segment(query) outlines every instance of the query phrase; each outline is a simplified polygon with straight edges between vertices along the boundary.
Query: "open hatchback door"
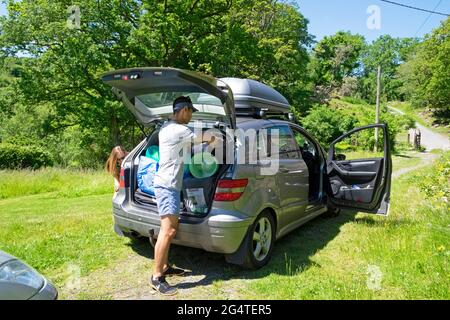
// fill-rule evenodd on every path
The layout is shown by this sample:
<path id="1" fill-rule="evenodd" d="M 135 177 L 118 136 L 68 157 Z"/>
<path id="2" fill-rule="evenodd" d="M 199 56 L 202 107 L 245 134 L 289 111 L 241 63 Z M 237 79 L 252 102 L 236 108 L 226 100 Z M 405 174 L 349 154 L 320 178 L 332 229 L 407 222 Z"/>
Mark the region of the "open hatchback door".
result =
<path id="1" fill-rule="evenodd" d="M 102 75 L 102 81 L 112 87 L 115 94 L 135 116 L 137 120 L 146 127 L 155 121 L 169 119 L 173 113 L 172 104 L 175 99 L 182 95 L 189 96 L 195 107 L 200 111 L 193 114 L 193 120 L 209 120 L 220 121 L 235 129 L 235 114 L 232 90 L 223 81 L 200 73 L 172 68 L 163 68 L 147 67 L 117 70 Z"/>
<path id="2" fill-rule="evenodd" d="M 327 177 L 330 187 L 328 199 L 328 206 L 344 209 L 351 209 L 363 212 L 387 215 L 389 208 L 391 181 L 392 165 L 390 149 L 388 127 L 384 124 L 374 124 L 352 130 L 334 141 L 329 149 L 327 163 Z"/>

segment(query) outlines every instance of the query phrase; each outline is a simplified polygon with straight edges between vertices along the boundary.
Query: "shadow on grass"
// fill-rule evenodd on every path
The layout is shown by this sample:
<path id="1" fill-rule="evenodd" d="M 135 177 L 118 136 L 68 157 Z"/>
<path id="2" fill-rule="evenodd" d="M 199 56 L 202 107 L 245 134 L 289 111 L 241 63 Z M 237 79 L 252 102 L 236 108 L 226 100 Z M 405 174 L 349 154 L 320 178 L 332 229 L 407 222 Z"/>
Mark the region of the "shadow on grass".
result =
<path id="1" fill-rule="evenodd" d="M 360 217 L 354 219 L 354 223 L 358 224 L 362 225 L 361 224 L 372 227 L 399 227 L 403 226 L 412 225 L 414 224 L 411 220 L 402 218 L 388 219 L 382 218 L 384 219 L 374 219 L 374 217 L 370 215 L 366 216 Z"/>
<path id="2" fill-rule="evenodd" d="M 392 154 L 397 157 L 406 158 L 410 159 L 413 158 L 412 156 L 399 153 L 398 154 L 396 153 Z"/>
<path id="3" fill-rule="evenodd" d="M 175 245 L 171 246 L 169 257 L 170 262 L 177 266 L 191 270 L 190 276 L 204 276 L 200 281 L 188 281 L 194 279 L 189 277 L 177 285 L 180 290 L 209 285 L 216 281 L 221 281 L 233 279 L 256 279 L 263 278 L 272 274 L 285 275 L 305 271 L 312 266 L 321 267 L 310 259 L 317 252 L 322 249 L 339 234 L 341 226 L 349 222 L 355 221 L 356 213 L 344 212 L 337 217 L 331 218 L 319 217 L 300 227 L 276 242 L 272 257 L 268 264 L 259 270 L 249 270 L 227 263 L 222 254 L 212 253 L 203 250 Z M 129 244 L 137 254 L 153 259 L 153 250 L 148 242 L 141 239 Z"/>

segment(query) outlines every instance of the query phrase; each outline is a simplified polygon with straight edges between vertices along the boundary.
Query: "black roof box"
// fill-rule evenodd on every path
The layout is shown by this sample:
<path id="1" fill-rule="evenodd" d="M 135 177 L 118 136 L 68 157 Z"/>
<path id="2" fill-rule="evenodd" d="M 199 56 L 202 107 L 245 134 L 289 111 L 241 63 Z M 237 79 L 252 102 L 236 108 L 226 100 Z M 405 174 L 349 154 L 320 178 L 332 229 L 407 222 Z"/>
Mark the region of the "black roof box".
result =
<path id="1" fill-rule="evenodd" d="M 285 115 L 289 113 L 290 107 L 289 103 L 283 95 L 271 87 L 255 80 L 236 78 L 221 78 L 220 80 L 226 83 L 231 89 L 233 94 L 236 112 L 236 116 L 254 116 L 275 114 L 280 115 Z"/>

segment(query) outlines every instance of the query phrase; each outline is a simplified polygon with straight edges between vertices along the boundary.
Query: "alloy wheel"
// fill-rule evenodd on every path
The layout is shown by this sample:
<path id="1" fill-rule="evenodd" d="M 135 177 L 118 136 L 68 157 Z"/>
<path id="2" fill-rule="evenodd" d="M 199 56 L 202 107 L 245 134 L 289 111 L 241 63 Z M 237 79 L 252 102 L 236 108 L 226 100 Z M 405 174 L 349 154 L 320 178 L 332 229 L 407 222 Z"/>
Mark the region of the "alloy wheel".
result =
<path id="1" fill-rule="evenodd" d="M 272 227 L 270 221 L 265 217 L 261 217 L 256 226 L 254 230 L 253 237 L 253 254 L 256 260 L 261 261 L 265 259 L 268 254 L 271 247 L 272 239 Z"/>

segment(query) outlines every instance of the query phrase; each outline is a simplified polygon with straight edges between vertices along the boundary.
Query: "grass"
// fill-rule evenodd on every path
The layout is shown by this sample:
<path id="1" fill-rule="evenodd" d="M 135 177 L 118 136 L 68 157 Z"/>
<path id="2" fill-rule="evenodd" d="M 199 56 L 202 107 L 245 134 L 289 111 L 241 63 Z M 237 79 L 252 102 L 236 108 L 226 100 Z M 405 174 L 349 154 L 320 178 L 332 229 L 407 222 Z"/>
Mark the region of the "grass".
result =
<path id="1" fill-rule="evenodd" d="M 425 199 L 423 195 L 417 187 L 417 182 L 427 173 L 429 167 L 419 171 L 402 176 L 394 181 L 393 185 L 390 217 L 383 217 L 346 213 L 335 219 L 318 219 L 310 223 L 277 244 L 275 257 L 268 266 L 269 271 L 262 269 L 252 276 L 256 279 L 241 292 L 246 298 L 253 299 L 260 297 L 271 299 L 450 299 L 449 261 L 450 249 L 449 232 L 450 218 L 446 208 Z"/>
<path id="2" fill-rule="evenodd" d="M 23 259 L 53 279 L 68 264 L 76 264 L 82 266 L 82 273 L 85 274 L 115 258 L 120 251 L 125 240 L 115 237 L 112 231 L 110 210 L 111 204 L 111 194 L 64 199 L 58 198 L 51 195 L 20 197 L 0 201 L 1 220 L 0 225 L 0 248 Z"/>
<path id="3" fill-rule="evenodd" d="M 410 167 L 414 167 L 421 164 L 423 162 L 423 158 L 422 158 L 420 153 L 412 151 L 406 151 L 398 153 L 392 155 L 393 169 L 394 172 L 403 169 Z"/>
<path id="4" fill-rule="evenodd" d="M 395 178 L 393 185 L 390 217 L 380 217 L 364 214 L 344 213 L 333 219 L 319 218 L 314 220 L 277 242 L 273 257 L 267 266 L 257 271 L 248 271 L 226 264 L 222 255 L 210 253 L 197 249 L 175 246 L 171 250 L 171 260 L 178 265 L 193 269 L 195 276 L 179 284 L 180 292 L 178 298 L 203 299 L 449 299 L 449 232 L 450 218 L 444 208 L 426 199 L 416 184 L 429 169 L 424 168 Z M 153 265 L 152 252 L 147 242 L 134 242 L 117 236 L 112 232 L 111 199 L 112 179 L 99 172 L 79 172 L 80 177 L 76 177 L 76 172 L 44 170 L 36 172 L 0 172 L 1 190 L 7 197 L 0 201 L 0 248 L 24 260 L 53 281 L 60 291 L 60 298 L 96 299 L 133 298 L 155 299 L 149 292 L 147 280 Z M 409 153 L 393 157 L 395 170 L 417 165 L 421 160 L 417 153 Z M 70 278 L 80 271 L 82 291 L 70 290 Z M 19 193 L 8 189 L 24 184 L 23 177 L 30 177 L 32 182 Z M 60 181 L 59 188 L 56 182 L 48 186 L 41 186 L 47 179 L 50 171 L 54 176 L 52 181 Z M 78 190 L 78 195 L 68 196 L 69 190 Z"/>
<path id="5" fill-rule="evenodd" d="M 55 192 L 55 196 L 62 197 L 76 197 L 88 195 L 96 195 L 114 192 L 111 183 L 112 178 L 105 172 L 88 170 L 83 171 L 52 168 L 46 168 L 38 170 L 0 170 L 0 199 L 6 199 L 14 197 L 52 192 Z"/>
<path id="6" fill-rule="evenodd" d="M 0 248 L 24 260 L 54 281 L 57 286 L 63 284 L 65 271 L 72 265 L 80 266 L 83 275 L 111 262 L 123 252 L 126 240 L 116 237 L 112 231 L 111 214 L 112 178 L 103 172 L 87 171 L 73 171 L 58 169 L 43 169 L 36 171 L 0 171 L 0 207 Z"/>

